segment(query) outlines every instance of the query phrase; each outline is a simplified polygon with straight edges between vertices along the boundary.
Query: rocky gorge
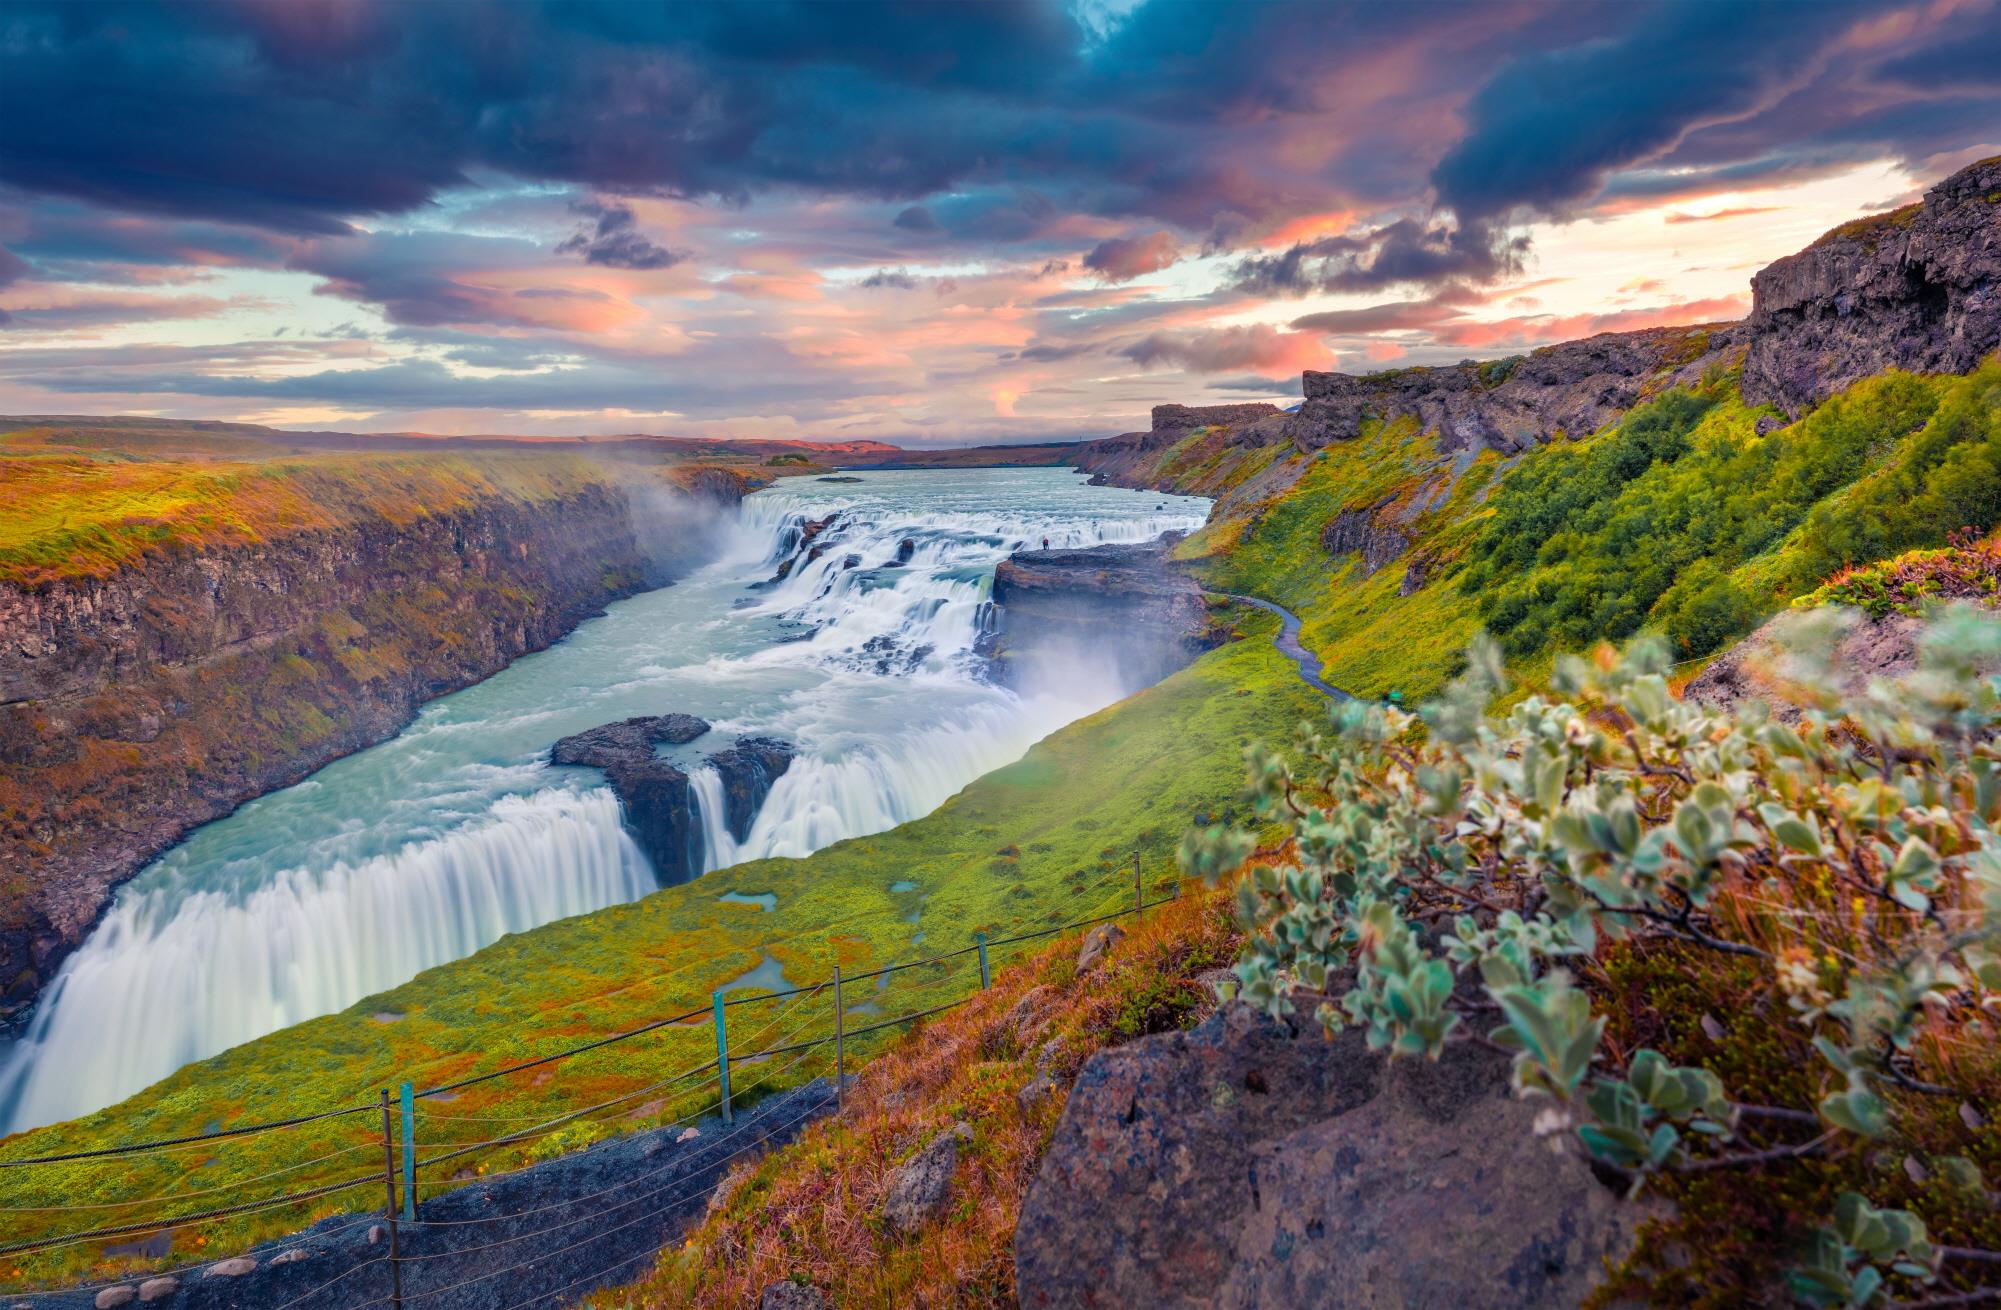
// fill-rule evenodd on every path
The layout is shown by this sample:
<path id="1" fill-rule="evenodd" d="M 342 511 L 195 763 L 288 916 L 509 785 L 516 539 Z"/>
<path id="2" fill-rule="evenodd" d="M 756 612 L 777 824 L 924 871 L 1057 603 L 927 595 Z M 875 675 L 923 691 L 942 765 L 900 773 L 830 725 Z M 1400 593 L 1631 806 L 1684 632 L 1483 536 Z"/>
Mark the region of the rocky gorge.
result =
<path id="1" fill-rule="evenodd" d="M 704 516 L 736 502 L 753 483 L 735 470 L 681 469 L 670 482 L 654 470 L 563 474 L 548 495 L 477 494 L 441 511 L 410 514 L 392 504 L 345 513 L 333 522 L 209 548 L 169 545 L 104 574 L 0 584 L 0 842 L 6 853 L 0 932 L 0 1013 L 17 1020 L 99 915 L 113 888 L 195 827 L 402 729 L 425 701 L 482 680 L 520 656 L 556 641 L 611 601 L 672 580 L 702 557 Z"/>

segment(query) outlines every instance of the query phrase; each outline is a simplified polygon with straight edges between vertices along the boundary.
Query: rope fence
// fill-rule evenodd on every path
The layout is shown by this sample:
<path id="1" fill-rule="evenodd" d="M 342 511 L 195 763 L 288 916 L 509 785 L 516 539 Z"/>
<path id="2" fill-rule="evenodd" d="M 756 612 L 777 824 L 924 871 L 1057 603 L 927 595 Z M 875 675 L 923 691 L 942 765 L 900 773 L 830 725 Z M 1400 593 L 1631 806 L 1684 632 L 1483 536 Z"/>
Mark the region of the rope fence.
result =
<path id="1" fill-rule="evenodd" d="M 388 1246 L 285 1304 L 304 1303 L 370 1265 L 385 1265 L 384 1286 L 357 1285 L 349 1310 L 382 1304 L 397 1309 L 516 1271 L 517 1266 L 483 1272 L 445 1287 L 404 1293 L 404 1268 L 522 1243 L 650 1202 L 643 1212 L 572 1245 L 537 1253 L 528 1264 L 574 1250 L 668 1212 L 694 1194 L 662 1197 L 687 1183 L 700 1193 L 714 1186 L 716 1171 L 826 1107 L 811 1100 L 776 1128 L 760 1118 L 754 1140 L 722 1157 L 695 1165 L 697 1175 L 617 1200 L 618 1195 L 686 1164 L 680 1156 L 583 1196 L 509 1213 L 465 1219 L 426 1220 L 420 1212 L 430 1193 L 454 1190 L 473 1179 L 439 1175 L 443 1165 L 536 1142 L 629 1104 L 667 1093 L 669 1106 L 695 1105 L 671 1121 L 646 1125 L 647 1132 L 684 1128 L 683 1142 L 701 1118 L 720 1117 L 723 1135 L 708 1142 L 712 1152 L 738 1132 L 737 1113 L 760 1089 L 781 1090 L 779 1083 L 817 1053 L 831 1056 L 834 1114 L 844 1112 L 850 1044 L 949 1012 L 992 985 L 992 952 L 1129 917 L 1143 919 L 1146 909 L 1174 901 L 1180 893 L 1147 901 L 1139 855 L 1133 854 L 1132 902 L 1124 909 L 995 939 L 977 932 L 971 945 L 850 975 L 835 966 L 829 978 L 744 997 L 715 992 L 708 1005 L 465 1078 L 420 1089 L 407 1081 L 371 1101 L 198 1133 L 0 1161 L 0 1170 L 19 1170 L 242 1142 L 254 1137 L 362 1115 L 377 1116 L 380 1135 L 224 1186 L 79 1205 L 0 1207 L 0 1214 L 122 1211 L 226 1193 L 364 1150 L 380 1150 L 380 1168 L 255 1199 L 0 1243 L 0 1256 L 13 1259 L 104 1242 L 146 1239 L 222 1220 L 282 1210 L 373 1186 L 383 1188 L 381 1208 L 318 1235 L 322 1239 L 367 1224 L 381 1226 Z M 554 1065 L 671 1027 L 694 1025 L 706 1016 L 714 1030 L 715 1056 L 643 1085 L 573 1110 L 536 1114 L 455 1114 L 436 1108 L 438 1098 L 523 1072 Z M 976 956 L 979 990 L 883 1020 L 869 1015 L 890 976 L 929 968 Z M 549 1226 L 473 1246 L 415 1254 L 400 1251 L 402 1229 L 504 1224 L 559 1211 L 565 1214 Z M 419 1125 L 449 1136 L 457 1125 L 529 1125 L 472 1141 L 419 1141 Z M 46 1297 L 73 1298 L 127 1280 L 6 1293 L 10 1304 Z M 730 1013 L 752 1003 L 777 1006 L 763 1026 L 732 1037 Z M 632 1256 L 529 1301 L 545 1301 L 640 1258 Z M 820 999 L 831 1000 L 832 1031 L 807 1036 Z M 473 1176 L 487 1182 L 526 1173 L 549 1163 L 529 1156 L 531 1164 Z M 175 1269 L 134 1271 L 133 1280 L 214 1267 L 214 1257 Z M 785 1058 L 733 1089 L 731 1074 Z M 865 1000 L 853 1004 L 854 985 L 873 981 Z"/>

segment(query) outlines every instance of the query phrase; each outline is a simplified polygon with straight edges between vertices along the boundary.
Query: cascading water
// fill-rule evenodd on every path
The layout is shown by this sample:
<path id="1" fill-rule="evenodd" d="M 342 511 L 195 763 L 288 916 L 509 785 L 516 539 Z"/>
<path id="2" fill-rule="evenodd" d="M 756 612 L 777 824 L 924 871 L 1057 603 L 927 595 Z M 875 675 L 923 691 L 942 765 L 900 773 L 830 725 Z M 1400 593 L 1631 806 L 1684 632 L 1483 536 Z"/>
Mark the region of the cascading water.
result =
<path id="1" fill-rule="evenodd" d="M 65 965 L 0 1071 L 0 1116 L 12 1131 L 90 1111 L 140 1089 L 188 1063 L 289 1024 L 337 1010 L 513 932 L 643 895 L 655 881 L 597 774 L 542 763 L 556 738 L 623 717 L 681 710 L 709 719 L 715 730 L 680 751 L 702 822 L 706 870 L 765 856 L 797 856 L 925 814 L 977 776 L 1012 761 L 1047 733 L 1130 692 L 1105 670 L 1073 668 L 1060 688 L 1005 690 L 984 680 L 975 650 L 995 564 L 1016 548 L 1142 541 L 1202 523 L 1206 501 L 1090 486 L 1068 469 L 869 473 L 855 484 L 788 483 L 748 498 L 719 561 L 678 585 L 621 602 L 558 645 L 425 709 L 406 732 L 205 827 L 123 887 L 105 919 Z M 798 748 L 740 841 L 728 830 L 722 777 L 700 759 L 747 734 L 782 738 Z M 804 524 L 831 519 L 804 549 Z"/>

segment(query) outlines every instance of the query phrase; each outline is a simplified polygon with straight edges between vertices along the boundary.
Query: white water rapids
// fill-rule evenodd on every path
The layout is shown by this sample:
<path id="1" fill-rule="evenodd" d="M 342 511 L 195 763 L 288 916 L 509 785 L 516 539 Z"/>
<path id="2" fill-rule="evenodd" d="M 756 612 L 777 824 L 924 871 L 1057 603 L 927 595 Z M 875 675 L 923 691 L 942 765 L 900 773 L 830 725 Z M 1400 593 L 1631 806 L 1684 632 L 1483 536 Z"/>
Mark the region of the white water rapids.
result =
<path id="1" fill-rule="evenodd" d="M 1207 501 L 1096 487 L 1068 468 L 865 473 L 855 484 L 794 480 L 747 498 L 717 561 L 674 586 L 622 601 L 563 641 L 472 688 L 429 704 L 405 732 L 202 828 L 119 890 L 110 911 L 46 990 L 25 1034 L 0 1063 L 0 1123 L 13 1132 L 111 1105 L 187 1064 L 290 1024 L 338 1010 L 514 932 L 644 895 L 657 886 L 652 869 L 619 822 L 618 804 L 594 770 L 549 768 L 546 751 L 558 737 L 629 716 L 684 711 L 711 721 L 713 731 L 671 754 L 686 768 L 703 817 L 706 869 L 768 856 L 798 856 L 926 814 L 977 776 L 1018 758 L 1036 739 L 1132 691 L 1087 658 L 1064 670 L 1063 686 L 1001 690 L 982 679 L 974 652 L 995 565 L 1015 548 L 1143 541 L 1201 525 Z M 725 827 L 720 778 L 700 758 L 747 734 L 781 738 L 799 749 L 739 843 Z M 791 551 L 803 521 L 838 516 L 813 544 L 827 548 L 774 586 L 760 586 Z"/>

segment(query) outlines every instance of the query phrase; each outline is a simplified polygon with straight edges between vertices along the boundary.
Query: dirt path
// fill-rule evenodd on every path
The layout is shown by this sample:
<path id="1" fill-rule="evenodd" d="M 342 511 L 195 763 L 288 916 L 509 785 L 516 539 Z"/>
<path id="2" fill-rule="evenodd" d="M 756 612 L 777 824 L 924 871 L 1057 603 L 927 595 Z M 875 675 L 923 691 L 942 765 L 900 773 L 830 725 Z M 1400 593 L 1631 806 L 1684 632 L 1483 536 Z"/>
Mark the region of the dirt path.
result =
<path id="1" fill-rule="evenodd" d="M 1304 647 L 1300 640 L 1301 621 L 1295 614 L 1281 606 L 1255 597 L 1240 594 L 1215 592 L 1211 593 L 1267 611 L 1281 618 L 1283 627 L 1274 638 L 1275 646 L 1294 662 L 1303 681 L 1322 693 L 1336 700 L 1355 699 L 1351 694 L 1328 683 L 1322 675 L 1321 661 Z"/>

